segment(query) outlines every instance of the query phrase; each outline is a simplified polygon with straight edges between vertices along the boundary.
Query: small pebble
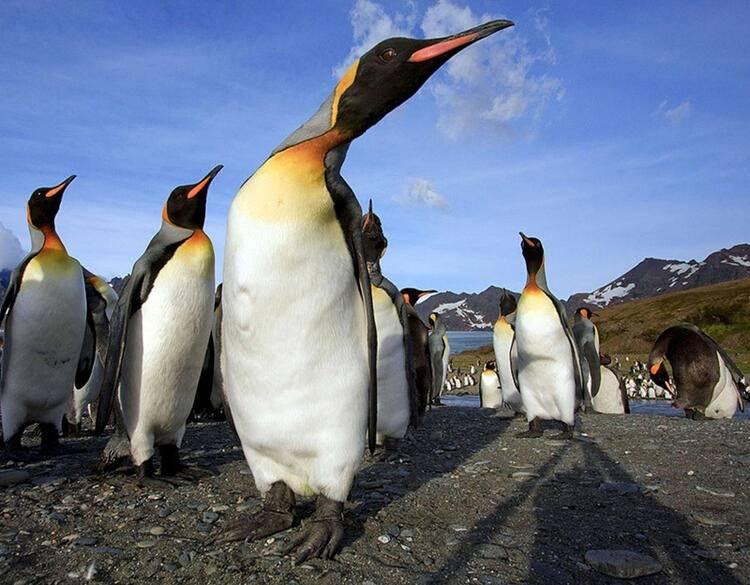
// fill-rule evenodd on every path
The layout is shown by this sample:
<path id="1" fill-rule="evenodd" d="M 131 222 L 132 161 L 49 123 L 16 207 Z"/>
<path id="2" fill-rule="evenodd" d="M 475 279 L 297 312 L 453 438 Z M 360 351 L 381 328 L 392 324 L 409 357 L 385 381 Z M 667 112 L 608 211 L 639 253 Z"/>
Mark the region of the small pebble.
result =
<path id="1" fill-rule="evenodd" d="M 391 541 L 391 537 L 387 535 L 380 535 L 377 540 L 381 543 L 383 544 L 387 544 Z"/>

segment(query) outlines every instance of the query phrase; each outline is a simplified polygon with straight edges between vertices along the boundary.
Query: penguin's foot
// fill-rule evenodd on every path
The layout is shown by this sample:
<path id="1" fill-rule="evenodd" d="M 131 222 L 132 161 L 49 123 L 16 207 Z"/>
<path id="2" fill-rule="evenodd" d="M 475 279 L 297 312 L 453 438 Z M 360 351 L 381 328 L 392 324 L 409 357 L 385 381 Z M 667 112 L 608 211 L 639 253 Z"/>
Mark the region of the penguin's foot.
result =
<path id="1" fill-rule="evenodd" d="M 40 423 L 39 426 L 41 433 L 41 453 L 44 455 L 55 455 L 59 454 L 63 451 L 59 441 L 59 432 L 56 426 L 50 423 Z"/>
<path id="2" fill-rule="evenodd" d="M 541 420 L 538 417 L 529 422 L 529 428 L 527 431 L 518 433 L 514 436 L 517 438 L 539 438 L 543 436 L 543 428 Z"/>
<path id="3" fill-rule="evenodd" d="M 164 445 L 159 447 L 161 459 L 161 477 L 178 478 L 193 482 L 217 475 L 213 471 L 203 468 L 195 466 L 187 466 L 180 461 L 178 447 L 174 445 Z"/>
<path id="4" fill-rule="evenodd" d="M 317 499 L 315 513 L 301 531 L 283 550 L 283 554 L 289 554 L 294 552 L 295 564 L 300 564 L 311 558 L 332 559 L 338 551 L 344 536 L 343 513 L 343 502 L 338 502 L 321 495 Z"/>
<path id="5" fill-rule="evenodd" d="M 149 459 L 138 465 L 136 465 L 136 478 L 139 486 L 157 489 L 163 489 L 166 487 L 176 487 L 180 485 L 180 483 L 172 480 L 160 477 L 160 478 L 155 477 L 153 459 Z"/>
<path id="6" fill-rule="evenodd" d="M 573 427 L 564 423 L 563 423 L 561 432 L 551 437 L 552 440 L 572 440 L 574 437 L 573 431 Z"/>
<path id="7" fill-rule="evenodd" d="M 65 415 L 62 420 L 62 433 L 63 437 L 76 437 L 80 436 L 81 432 L 81 423 L 71 423 Z"/>
<path id="8" fill-rule="evenodd" d="M 112 471 L 123 465 L 130 460 L 130 444 L 127 436 L 121 435 L 114 435 L 109 440 L 101 454 L 99 460 L 96 465 L 96 470 L 101 473 Z"/>
<path id="9" fill-rule="evenodd" d="M 225 544 L 231 542 L 245 540 L 251 541 L 260 539 L 291 528 L 294 523 L 293 511 L 295 503 L 295 496 L 291 489 L 279 480 L 273 484 L 266 496 L 262 511 L 252 516 L 242 518 L 228 524 L 223 533 L 218 536 L 214 542 L 218 544 Z"/>

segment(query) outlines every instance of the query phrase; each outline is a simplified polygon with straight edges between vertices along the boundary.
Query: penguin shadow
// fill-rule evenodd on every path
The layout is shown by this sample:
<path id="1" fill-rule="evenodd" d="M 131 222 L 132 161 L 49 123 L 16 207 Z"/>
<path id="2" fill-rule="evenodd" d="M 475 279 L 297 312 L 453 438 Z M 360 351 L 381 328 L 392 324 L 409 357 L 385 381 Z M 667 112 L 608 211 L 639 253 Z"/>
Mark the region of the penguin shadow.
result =
<path id="1" fill-rule="evenodd" d="M 353 509 L 346 514 L 352 518 L 352 524 L 348 526 L 343 546 L 347 547 L 363 537 L 365 520 L 376 517 L 379 512 L 407 494 L 415 492 L 422 486 L 434 479 L 454 472 L 473 455 L 489 445 L 509 429 L 513 419 L 496 416 L 494 410 L 469 407 L 432 408 L 426 415 L 424 421 L 419 428 L 410 432 L 396 451 L 369 459 L 357 477 L 349 499 Z"/>
<path id="2" fill-rule="evenodd" d="M 682 514 L 658 501 L 651 488 L 641 485 L 596 443 L 579 441 L 575 448 L 581 449 L 584 463 L 554 477 L 553 481 L 541 483 L 535 491 L 536 531 L 534 544 L 530 553 L 531 563 L 527 579 L 529 583 L 584 583 L 599 584 L 622 582 L 587 567 L 584 559 L 585 551 L 593 549 L 623 549 L 649 555 L 661 563 L 663 572 L 639 578 L 638 583 L 657 585 L 664 583 L 739 584 L 737 577 L 720 561 L 709 558 L 700 542 L 692 536 L 691 526 Z M 626 488 L 622 492 L 615 482 Z"/>
<path id="3" fill-rule="evenodd" d="M 469 577 L 467 570 L 477 557 L 477 550 L 484 545 L 499 545 L 512 549 L 517 548 L 516 544 L 506 537 L 504 526 L 507 522 L 526 501 L 533 496 L 536 486 L 552 477 L 555 468 L 569 449 L 574 448 L 572 441 L 556 452 L 542 465 L 533 471 L 539 476 L 518 481 L 512 494 L 502 499 L 491 513 L 475 524 L 463 538 L 452 554 L 443 564 L 428 575 L 423 581 L 427 585 L 442 583 L 465 583 Z M 530 580 L 529 583 L 555 583 L 548 574 L 541 580 Z M 572 583 L 577 582 L 571 579 L 559 583 Z"/>

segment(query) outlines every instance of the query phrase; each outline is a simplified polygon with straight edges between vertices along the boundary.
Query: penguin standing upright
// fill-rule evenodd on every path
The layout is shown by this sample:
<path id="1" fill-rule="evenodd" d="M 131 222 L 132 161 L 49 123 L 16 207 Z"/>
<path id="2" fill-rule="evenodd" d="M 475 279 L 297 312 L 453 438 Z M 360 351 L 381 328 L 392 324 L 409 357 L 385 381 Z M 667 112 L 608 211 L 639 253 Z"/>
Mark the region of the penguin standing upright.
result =
<path id="1" fill-rule="evenodd" d="M 480 407 L 485 408 L 491 408 L 496 409 L 501 407 L 503 403 L 499 379 L 496 370 L 496 363 L 493 361 L 487 361 L 481 374 L 479 387 Z"/>
<path id="2" fill-rule="evenodd" d="M 402 294 L 381 272 L 380 261 L 387 249 L 387 239 L 383 233 L 381 221 L 372 209 L 372 200 L 367 214 L 362 218 L 363 250 L 371 283 L 372 298 L 377 336 L 377 385 L 380 390 L 378 395 L 376 443 L 388 445 L 403 438 L 410 425 L 417 426 L 423 412 L 418 412 L 416 383 L 408 327 L 408 319 Z"/>
<path id="3" fill-rule="evenodd" d="M 429 316 L 429 320 L 431 325 L 431 330 L 429 340 L 433 381 L 433 391 L 431 399 L 431 404 L 440 405 L 443 387 L 449 368 L 450 346 L 447 334 L 447 329 L 437 313 L 432 312 Z M 459 378 L 457 388 L 462 387 Z"/>
<path id="4" fill-rule="evenodd" d="M 213 321 L 214 283 L 214 253 L 212 243 L 203 230 L 209 186 L 223 166 L 219 165 L 196 184 L 180 186 L 173 190 L 163 208 L 161 227 L 137 262 L 117 304 L 110 326 L 110 334 L 96 430 L 101 431 L 109 418 L 116 390 L 119 412 L 130 442 L 130 451 L 140 484 L 155 482 L 153 457 L 156 446 L 161 454 L 161 476 L 192 475 L 179 461 L 179 449 L 184 435 L 186 422 L 192 407 Z"/>
<path id="5" fill-rule="evenodd" d="M 412 360 L 415 376 L 418 412 L 424 412 L 432 397 L 432 371 L 429 344 L 429 338 L 430 330 L 416 311 L 415 306 L 420 300 L 436 292 L 435 290 L 424 290 L 413 288 L 403 288 L 401 292 L 405 305 L 404 309 L 407 317 L 408 336 L 411 347 Z"/>
<path id="6" fill-rule="evenodd" d="M 34 190 L 27 204 L 27 219 L 32 245 L 31 251 L 13 271 L 0 311 L 0 326 L 4 321 L 5 337 L 0 394 L 3 436 L 6 449 L 16 458 L 22 458 L 21 436 L 26 426 L 33 423 L 40 424 L 42 451 L 54 451 L 58 446 L 58 436 L 74 384 L 80 389 L 88 380 L 94 360 L 95 333 L 87 326 L 85 285 L 81 265 L 67 251 L 55 228 L 55 221 L 65 190 L 76 176 L 72 176 L 56 186 Z"/>
<path id="7" fill-rule="evenodd" d="M 517 386 L 514 374 L 517 358 L 517 348 L 514 342 L 515 333 L 513 329 L 517 304 L 515 297 L 504 290 L 501 298 L 499 316 L 493 327 L 493 347 L 495 355 L 496 369 L 500 380 L 503 404 L 517 413 L 524 413 L 522 398 Z"/>
<path id="8" fill-rule="evenodd" d="M 70 407 L 67 416 L 68 423 L 72 425 L 77 433 L 80 429 L 83 415 L 86 410 L 93 421 L 96 417 L 94 406 L 100 392 L 104 373 L 104 363 L 107 348 L 109 332 L 109 323 L 119 296 L 110 285 L 100 277 L 83 268 L 88 310 L 88 315 L 92 319 L 96 334 L 96 347 L 95 358 L 92 371 L 88 381 L 82 388 L 74 388 Z"/>
<path id="9" fill-rule="evenodd" d="M 291 527 L 296 494 L 318 495 L 315 514 L 292 548 L 297 548 L 297 560 L 335 554 L 343 534 L 342 509 L 362 457 L 367 428 L 371 450 L 376 438 L 376 336 L 369 279 L 362 249 L 360 204 L 339 173 L 350 143 L 412 95 L 446 61 L 463 48 L 513 23 L 494 21 L 457 35 L 433 40 L 385 39 L 353 64 L 315 115 L 281 144 L 241 188 L 230 208 L 224 269 L 222 370 L 226 397 L 256 485 L 265 498 L 263 511 L 253 518 L 232 524 L 223 535 L 222 541 L 260 538 Z"/>
<path id="10" fill-rule="evenodd" d="M 630 414 L 630 409 L 628 395 L 624 380 L 617 370 L 611 367 L 612 359 L 607 355 L 600 355 L 600 362 L 601 380 L 598 394 L 592 398 L 592 404 L 594 412 L 605 414 Z"/>
<path id="11" fill-rule="evenodd" d="M 599 356 L 600 348 L 598 329 L 592 321 L 593 312 L 585 307 L 581 307 L 576 310 L 572 329 L 581 361 L 581 367 L 585 392 L 584 401 L 586 408 L 591 408 L 593 398 L 597 396 L 600 388 L 601 378 L 600 369 L 601 365 Z"/>
<path id="12" fill-rule="evenodd" d="M 574 339 L 566 318 L 564 306 L 549 290 L 547 286 L 542 242 L 537 238 L 530 238 L 521 233 L 523 254 L 527 271 L 527 281 L 519 300 L 516 315 L 515 331 L 518 356 L 517 369 L 518 384 L 529 423 L 529 431 L 516 435 L 522 438 L 543 436 L 542 420 L 556 420 L 564 423 L 560 438 L 572 438 L 577 398 L 582 398 L 582 380 L 581 367 Z"/>
<path id="13" fill-rule="evenodd" d="M 670 327 L 659 335 L 649 355 L 648 366 L 651 380 L 677 396 L 672 406 L 684 409 L 687 417 L 693 419 L 701 417 L 716 419 L 733 417 L 737 409 L 744 410 L 742 393 L 748 385 L 744 375 L 724 349 L 710 336 L 694 325 L 685 323 Z M 672 368 L 675 383 L 672 387 L 664 362 L 666 358 Z"/>

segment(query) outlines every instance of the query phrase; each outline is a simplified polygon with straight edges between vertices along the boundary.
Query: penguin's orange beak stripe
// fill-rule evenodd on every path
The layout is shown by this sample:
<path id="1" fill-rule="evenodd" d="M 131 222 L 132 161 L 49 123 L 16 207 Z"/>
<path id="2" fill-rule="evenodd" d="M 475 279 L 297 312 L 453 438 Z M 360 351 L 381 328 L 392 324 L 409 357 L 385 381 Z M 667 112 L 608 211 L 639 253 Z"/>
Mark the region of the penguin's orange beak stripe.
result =
<path id="1" fill-rule="evenodd" d="M 460 48 L 476 40 L 479 35 L 476 32 L 463 36 L 447 40 L 428 46 L 413 53 L 409 59 L 410 62 L 423 62 L 433 59 L 455 49 Z"/>
<path id="2" fill-rule="evenodd" d="M 199 194 L 211 181 L 214 177 L 208 176 L 197 184 L 189 191 L 187 195 L 187 199 L 191 199 Z"/>
<path id="3" fill-rule="evenodd" d="M 656 362 L 658 363 L 653 364 L 650 369 L 650 373 L 655 376 L 658 372 L 661 366 L 661 362 Z"/>

